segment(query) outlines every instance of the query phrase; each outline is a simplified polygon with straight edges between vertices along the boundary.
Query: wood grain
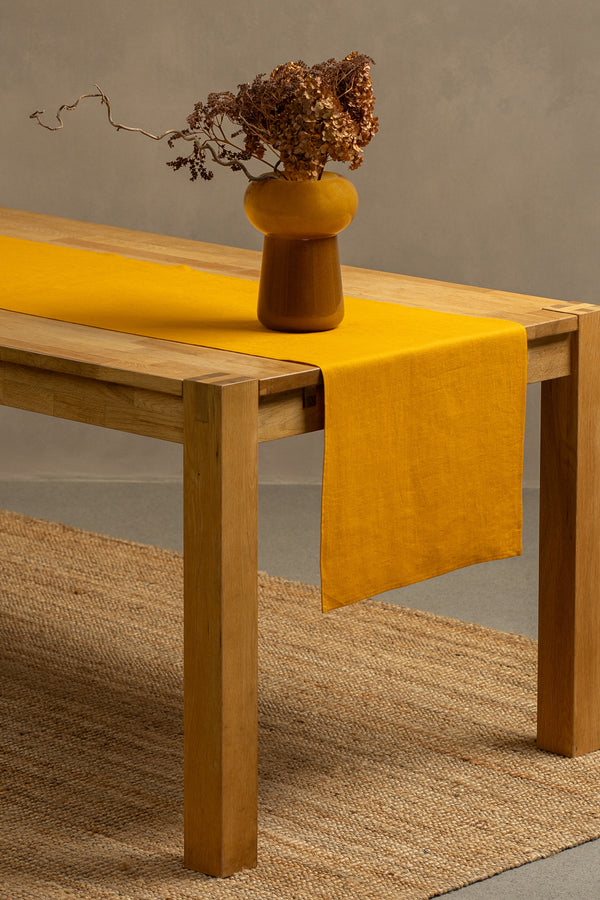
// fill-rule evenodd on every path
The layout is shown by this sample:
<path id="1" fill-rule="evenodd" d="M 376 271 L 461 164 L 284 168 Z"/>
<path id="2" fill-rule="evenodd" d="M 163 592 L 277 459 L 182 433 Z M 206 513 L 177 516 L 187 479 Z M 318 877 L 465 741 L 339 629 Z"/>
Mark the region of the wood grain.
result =
<path id="1" fill-rule="evenodd" d="M 313 365 L 262 358 L 256 356 L 129 334 L 8 311 L 0 309 L 0 359 L 48 370 L 181 395 L 181 384 L 184 379 L 220 372 L 259 378 L 261 393 L 268 394 L 316 383 L 321 380 L 320 370 Z"/>
<path id="2" fill-rule="evenodd" d="M 183 416 L 181 398 L 171 394 L 56 372 L 0 361 L 0 401 L 2 405 L 107 428 L 179 443 L 183 443 Z"/>
<path id="3" fill-rule="evenodd" d="M 254 379 L 228 379 L 212 384 L 190 379 L 184 383 L 185 434 L 184 457 L 184 771 L 185 865 L 209 875 L 224 876 L 256 864 L 257 840 L 257 434 L 258 388 Z"/>
<path id="4" fill-rule="evenodd" d="M 600 307 L 590 306 L 578 311 L 579 329 L 573 344 L 572 374 L 568 377 L 545 382 L 542 387 L 542 422 L 541 445 L 538 717 L 538 746 L 570 757 L 600 749 L 600 319 Z"/>

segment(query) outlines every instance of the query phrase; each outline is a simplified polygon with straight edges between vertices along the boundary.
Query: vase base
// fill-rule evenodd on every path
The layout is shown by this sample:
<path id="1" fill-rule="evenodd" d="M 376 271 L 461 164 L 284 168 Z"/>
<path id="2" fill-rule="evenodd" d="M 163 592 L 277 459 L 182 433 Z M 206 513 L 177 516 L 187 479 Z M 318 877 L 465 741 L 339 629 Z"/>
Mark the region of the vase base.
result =
<path id="1" fill-rule="evenodd" d="M 321 238 L 297 239 L 267 235 L 264 240 L 258 304 L 258 319 L 267 328 L 278 331 L 302 333 L 331 330 L 339 325 L 344 315 L 343 293 L 337 240 L 336 236 Z"/>

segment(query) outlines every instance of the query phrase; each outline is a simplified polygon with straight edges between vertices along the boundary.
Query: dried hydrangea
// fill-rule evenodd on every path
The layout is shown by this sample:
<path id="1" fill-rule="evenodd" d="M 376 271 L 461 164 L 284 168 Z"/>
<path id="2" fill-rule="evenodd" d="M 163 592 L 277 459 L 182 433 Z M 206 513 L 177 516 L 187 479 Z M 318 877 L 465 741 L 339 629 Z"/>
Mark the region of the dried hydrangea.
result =
<path id="1" fill-rule="evenodd" d="M 183 136 L 197 135 L 192 153 L 169 163 L 175 170 L 188 165 L 192 177 L 211 178 L 213 173 L 206 167 L 206 140 L 218 142 L 223 158 L 233 163 L 254 158 L 265 162 L 270 150 L 277 159 L 272 170 L 289 180 L 317 180 L 329 159 L 349 163 L 351 170 L 362 164 L 362 151 L 379 128 L 374 112 L 375 101 L 370 73 L 372 59 L 355 51 L 340 61 L 334 59 L 309 67 L 302 61 L 290 62 L 276 67 L 269 77 L 258 75 L 253 82 L 239 85 L 237 95 L 227 92 L 210 94 L 206 103 L 198 102 L 187 120 L 189 128 L 183 132 Z M 240 128 L 231 135 L 231 145 L 223 129 L 225 118 Z M 244 148 L 234 147 L 234 141 L 243 134 Z M 169 142 L 171 146 L 178 137 L 172 137 Z"/>
<path id="2" fill-rule="evenodd" d="M 277 66 L 270 75 L 260 74 L 252 82 L 239 85 L 237 95 L 231 92 L 211 93 L 205 102 L 198 101 L 187 120 L 187 128 L 154 135 L 141 129 L 115 123 L 112 118 L 109 99 L 97 85 L 99 93 L 83 95 L 71 106 L 62 106 L 56 115 L 60 124 L 49 130 L 62 127 L 62 109 L 74 109 L 83 97 L 99 97 L 107 109 L 109 121 L 118 130 L 137 131 L 155 140 L 167 139 L 170 147 L 179 139 L 193 144 L 191 152 L 166 163 L 175 170 L 187 168 L 192 182 L 198 178 L 209 180 L 213 177 L 212 165 L 216 163 L 245 173 L 250 180 L 256 180 L 245 164 L 251 160 L 262 162 L 268 169 L 261 177 L 277 177 L 289 180 L 318 180 L 329 160 L 348 163 L 351 170 L 362 164 L 362 152 L 378 129 L 378 121 L 374 114 L 375 101 L 370 73 L 373 59 L 354 50 L 341 61 L 333 59 L 309 67 L 302 60 Z M 31 117 L 40 121 L 43 111 L 36 111 Z"/>

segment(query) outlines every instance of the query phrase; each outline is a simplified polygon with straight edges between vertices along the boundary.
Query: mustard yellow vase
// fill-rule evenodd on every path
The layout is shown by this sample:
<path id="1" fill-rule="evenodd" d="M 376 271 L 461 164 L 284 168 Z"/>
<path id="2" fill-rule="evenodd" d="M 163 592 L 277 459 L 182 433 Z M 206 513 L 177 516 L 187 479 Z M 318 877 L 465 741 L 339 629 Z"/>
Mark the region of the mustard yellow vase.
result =
<path id="1" fill-rule="evenodd" d="M 333 329 L 342 321 L 344 313 L 342 282 L 337 240 L 337 234 L 350 224 L 358 208 L 358 195 L 352 183 L 339 174 L 324 172 L 320 181 L 289 181 L 282 179 L 267 179 L 251 182 L 246 191 L 244 202 L 245 211 L 251 223 L 265 235 L 264 241 L 258 301 L 258 319 L 269 329 L 288 332 L 315 332 Z"/>

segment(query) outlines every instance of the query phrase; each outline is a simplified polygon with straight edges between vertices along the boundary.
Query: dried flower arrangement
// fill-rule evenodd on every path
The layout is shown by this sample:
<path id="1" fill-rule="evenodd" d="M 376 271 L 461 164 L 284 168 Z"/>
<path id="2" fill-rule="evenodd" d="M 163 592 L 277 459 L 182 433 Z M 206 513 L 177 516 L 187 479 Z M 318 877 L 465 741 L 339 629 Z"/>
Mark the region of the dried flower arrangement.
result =
<path id="1" fill-rule="evenodd" d="M 73 104 L 61 106 L 56 114 L 59 124 L 51 127 L 40 120 L 45 110 L 34 111 L 30 117 L 49 130 L 63 128 L 62 111 L 75 109 L 81 100 L 95 96 L 106 108 L 110 124 L 118 130 L 134 131 L 158 141 L 167 138 L 171 149 L 177 140 L 193 142 L 191 153 L 166 163 L 176 171 L 187 167 L 191 181 L 198 179 L 211 180 L 214 174 L 207 164 L 216 163 L 244 173 L 251 182 L 266 177 L 297 181 L 315 181 L 320 179 L 328 160 L 346 162 L 352 170 L 361 166 L 363 149 L 378 130 L 378 121 L 374 114 L 374 97 L 370 71 L 373 59 L 354 50 L 341 61 L 333 59 L 309 67 L 302 61 L 290 62 L 277 66 L 268 77 L 260 73 L 252 82 L 239 85 L 237 95 L 229 91 L 209 94 L 206 102 L 197 102 L 187 120 L 188 127 L 155 135 L 142 129 L 117 123 L 113 120 L 109 98 L 97 84 L 97 93 L 81 95 Z M 256 177 L 245 164 L 253 159 L 267 166 L 267 172 Z"/>

